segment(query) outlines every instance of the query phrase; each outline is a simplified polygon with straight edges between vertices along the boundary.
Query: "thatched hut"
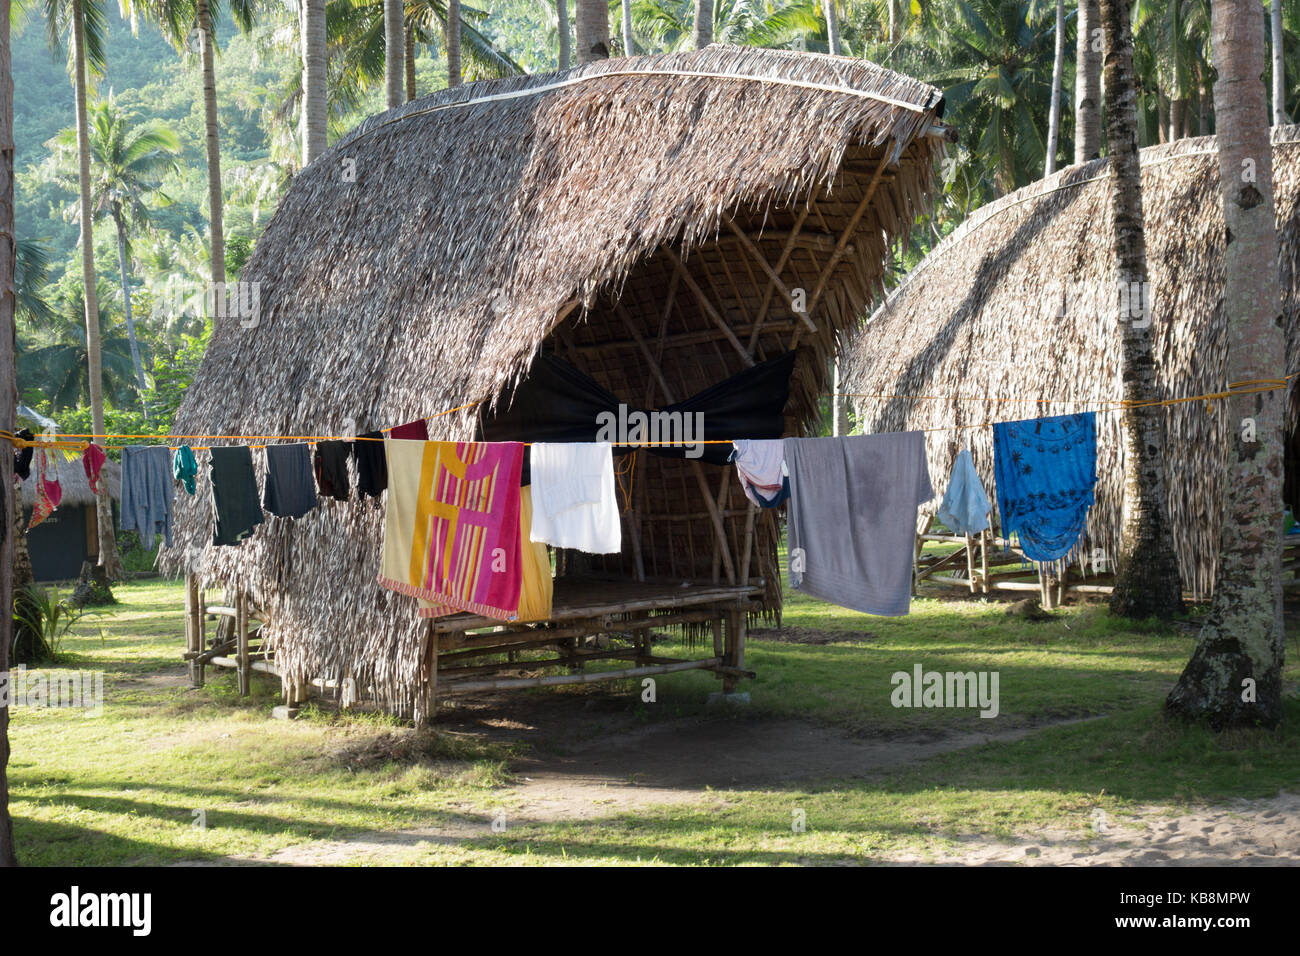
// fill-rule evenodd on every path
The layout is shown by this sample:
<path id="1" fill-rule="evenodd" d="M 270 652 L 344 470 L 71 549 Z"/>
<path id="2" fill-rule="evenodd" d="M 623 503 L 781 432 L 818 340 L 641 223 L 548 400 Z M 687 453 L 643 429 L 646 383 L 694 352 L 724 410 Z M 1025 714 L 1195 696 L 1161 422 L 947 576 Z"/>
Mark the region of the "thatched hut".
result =
<path id="1" fill-rule="evenodd" d="M 260 286 L 258 320 L 220 323 L 175 426 L 178 433 L 236 435 L 350 435 L 427 416 L 432 438 L 472 438 L 482 417 L 507 404 L 539 354 L 559 356 L 624 401 L 645 408 L 679 401 L 767 359 L 798 349 L 786 416 L 788 435 L 815 419 L 836 337 L 854 323 L 880 289 L 889 244 L 923 212 L 945 135 L 939 91 L 868 63 L 819 55 L 714 46 L 703 51 L 603 61 L 558 74 L 480 83 L 426 97 L 368 120 L 297 177 L 240 277 Z M 465 632 L 490 622 L 458 620 L 453 631 L 416 620 L 414 602 L 376 587 L 384 509 L 378 502 L 328 502 L 297 523 L 272 518 L 240 547 L 212 548 L 209 510 L 202 495 L 179 503 L 177 543 L 164 566 L 246 595 L 265 622 L 261 631 L 292 697 L 306 681 L 340 685 L 396 711 L 427 713 L 432 693 L 479 686 L 431 662 L 451 648 L 479 647 Z M 704 628 L 741 610 L 718 654 L 734 678 L 743 663 L 744 614 L 780 612 L 777 522 L 751 512 L 729 468 L 639 454 L 624 511 L 624 551 L 613 560 L 561 562 L 549 639 L 571 654 L 584 633 L 647 622 Z M 642 665 L 656 662 L 644 643 L 634 656 Z M 583 593 L 581 574 L 606 579 Z"/>
<path id="2" fill-rule="evenodd" d="M 992 433 L 983 423 L 1094 409 L 1122 397 L 1118 332 L 1114 315 L 1118 277 L 1113 251 L 1107 160 L 1071 167 L 987 205 L 941 242 L 892 292 L 846 347 L 846 383 L 863 432 L 938 428 L 928 436 L 931 471 L 941 492 L 957 451 L 970 446 L 986 486 L 993 488 Z M 1159 398 L 1210 394 L 1225 388 L 1224 231 L 1214 138 L 1195 138 L 1142 150 L 1142 184 Z M 1209 593 L 1215 575 L 1228 430 L 1241 424 L 1227 421 L 1222 403 L 1169 405 L 1164 412 L 1169 508 L 1185 588 L 1201 597 Z M 1288 372 L 1300 372 L 1300 288 L 1300 127 L 1274 129 L 1274 167 L 1288 350 Z M 1121 534 L 1123 455 L 1118 412 L 1098 415 L 1098 486 L 1087 529 L 1088 546 L 1116 555 Z M 1287 462 L 1292 495 L 1300 471 Z"/>
<path id="3" fill-rule="evenodd" d="M 98 561 L 98 544 L 96 502 L 80 459 L 69 461 L 61 454 L 55 453 L 58 480 L 62 493 L 59 506 L 41 523 L 26 533 L 26 541 L 36 581 L 59 581 L 77 578 L 85 561 Z M 37 480 L 34 471 L 32 476 L 21 483 L 22 527 L 27 528 L 35 502 Z M 121 468 L 117 462 L 106 461 L 101 472 L 101 479 L 106 480 L 110 498 L 115 503 L 120 500 Z"/>

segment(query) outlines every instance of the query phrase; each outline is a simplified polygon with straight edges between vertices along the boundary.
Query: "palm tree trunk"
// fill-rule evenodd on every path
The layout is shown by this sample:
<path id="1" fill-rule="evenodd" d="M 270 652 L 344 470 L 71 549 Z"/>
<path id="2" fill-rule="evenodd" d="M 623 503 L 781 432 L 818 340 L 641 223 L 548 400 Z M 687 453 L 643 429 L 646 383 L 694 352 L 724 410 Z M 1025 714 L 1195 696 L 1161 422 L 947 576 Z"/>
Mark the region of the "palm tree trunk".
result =
<path id="1" fill-rule="evenodd" d="M 609 56 L 609 38 L 608 7 L 604 0 L 575 0 L 575 35 L 577 50 L 577 62 L 582 64 L 605 58 Z"/>
<path id="2" fill-rule="evenodd" d="M 90 156 L 87 102 L 87 71 L 82 0 L 72 0 L 72 28 L 74 51 L 74 85 L 79 167 L 79 204 L 80 238 L 87 340 L 88 385 L 92 412 L 93 431 L 99 437 L 105 433 L 102 381 L 101 335 L 96 285 L 90 178 Z M 107 491 L 107 482 L 101 482 L 96 504 L 100 565 L 106 578 L 112 580 L 120 578 L 122 571 L 115 540 L 111 503 Z"/>
<path id="3" fill-rule="evenodd" d="M 447 63 L 448 87 L 459 87 L 462 83 L 462 75 L 460 45 L 460 27 L 461 23 L 460 0 L 448 0 L 445 39 Z"/>
<path id="4" fill-rule="evenodd" d="M 694 0 L 693 45 L 695 49 L 703 49 L 713 42 L 714 0 Z"/>
<path id="5" fill-rule="evenodd" d="M 328 114 L 327 97 L 327 50 L 326 45 L 325 0 L 302 0 L 301 36 L 303 63 L 303 111 L 302 115 L 303 165 L 308 165 L 326 150 Z"/>
<path id="6" fill-rule="evenodd" d="M 1074 160 L 1076 164 L 1099 158 L 1101 149 L 1101 49 L 1097 42 L 1096 31 L 1100 29 L 1100 12 L 1098 0 L 1078 0 L 1075 114 L 1075 141 Z"/>
<path id="7" fill-rule="evenodd" d="M 1063 79 L 1064 57 L 1064 0 L 1056 0 L 1055 38 L 1053 72 L 1044 172 L 1045 177 L 1054 174 L 1056 167 L 1056 156 L 1059 142 L 1060 120 L 1060 104 Z"/>
<path id="8" fill-rule="evenodd" d="M 834 0 L 823 0 L 823 9 L 827 27 L 828 47 L 828 52 L 834 55 L 841 55 L 841 49 L 838 16 Z"/>
<path id="9" fill-rule="evenodd" d="M 1286 388 L 1232 396 L 1226 403 L 1230 440 L 1226 496 L 1213 601 L 1189 663 L 1165 702 L 1167 712 L 1203 722 L 1219 730 L 1234 727 L 1275 727 L 1281 719 L 1284 652 L 1281 581 L 1282 484 Z M 1283 379 L 1286 373 L 1284 334 L 1280 324 L 1281 303 L 1268 102 L 1264 82 L 1264 32 L 1240 26 L 1259 21 L 1261 0 L 1217 0 L 1212 6 L 1212 43 L 1217 79 L 1214 89 L 1222 198 L 1227 236 L 1225 302 L 1228 349 L 1227 383 Z"/>
<path id="10" fill-rule="evenodd" d="M 621 19 L 624 56 L 632 56 L 636 51 L 632 31 L 631 0 L 621 0 Z"/>
<path id="11" fill-rule="evenodd" d="M 406 94 L 406 101 L 409 102 L 417 98 L 416 53 L 415 35 L 413 30 L 406 30 L 404 38 L 404 59 Z"/>
<path id="12" fill-rule="evenodd" d="M 888 0 L 888 27 L 889 41 L 891 45 L 897 44 L 901 38 L 901 18 L 899 15 L 899 0 Z"/>
<path id="13" fill-rule="evenodd" d="M 1110 606 L 1114 614 L 1135 618 L 1168 617 L 1182 610 L 1181 584 L 1167 511 L 1162 412 L 1160 406 L 1133 407 L 1133 403 L 1150 403 L 1156 399 L 1156 379 L 1148 288 L 1132 37 L 1127 0 L 1100 0 L 1100 13 L 1106 40 L 1105 90 L 1108 143 L 1115 185 L 1111 191 L 1115 251 L 1120 285 L 1117 298 L 1129 307 L 1117 309 L 1120 326 L 1123 396 L 1130 405 L 1122 412 L 1125 459 L 1122 551 Z"/>
<path id="14" fill-rule="evenodd" d="M 1284 42 L 1282 11 L 1282 0 L 1270 0 L 1270 16 L 1272 53 L 1273 125 L 1285 125 L 1288 121 L 1285 106 L 1286 91 L 1285 87 Z"/>
<path id="15" fill-rule="evenodd" d="M 405 53 L 404 30 L 404 7 L 403 0 L 383 0 L 383 11 L 385 46 L 385 82 L 386 106 L 391 109 L 403 103 L 403 69 Z"/>
<path id="16" fill-rule="evenodd" d="M 126 325 L 130 350 L 138 388 L 141 396 L 141 403 L 146 419 L 149 414 L 144 404 L 144 394 L 147 388 L 133 318 L 126 250 L 127 240 L 124 220 L 121 213 L 120 204 L 115 201 L 112 206 L 112 215 L 116 229 L 118 257 Z"/>
<path id="17" fill-rule="evenodd" d="M 13 94 L 10 43 L 10 0 L 0 0 L 0 428 L 12 434 L 16 426 L 15 333 L 15 264 Z M 0 700 L 0 868 L 17 866 L 9 806 L 7 768 L 10 752 L 8 733 L 9 707 Z M 13 606 L 14 538 L 20 525 L 10 513 L 0 532 L 0 607 L 10 610 Z M 2 613 L 0 617 L 0 674 L 8 675 L 13 626 L 13 613 Z M 11 508 L 10 499 L 18 498 L 7 465 L 3 487 L 0 491 L 0 507 Z M 8 440 L 0 440 L 0 461 L 12 462 L 14 447 Z"/>
<path id="18" fill-rule="evenodd" d="M 210 276 L 215 288 L 225 283 L 224 254 L 224 210 L 219 148 L 219 134 L 211 11 L 208 0 L 197 0 L 196 12 L 203 77 L 205 144 L 207 162 L 210 233 Z"/>
<path id="19" fill-rule="evenodd" d="M 558 69 L 565 70 L 569 68 L 571 64 L 570 37 L 570 29 L 567 4 L 566 0 L 555 0 L 555 4 L 557 19 L 558 47 Z"/>

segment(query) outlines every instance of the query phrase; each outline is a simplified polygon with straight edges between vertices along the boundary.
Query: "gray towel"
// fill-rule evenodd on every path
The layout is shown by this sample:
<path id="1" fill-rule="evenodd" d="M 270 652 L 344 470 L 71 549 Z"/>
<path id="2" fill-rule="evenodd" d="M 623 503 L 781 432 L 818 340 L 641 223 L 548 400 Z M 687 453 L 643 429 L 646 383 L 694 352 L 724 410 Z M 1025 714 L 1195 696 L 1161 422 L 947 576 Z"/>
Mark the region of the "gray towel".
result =
<path id="1" fill-rule="evenodd" d="M 266 511 L 278 517 L 301 518 L 317 505 L 316 489 L 309 446 L 305 443 L 280 445 L 270 445 L 266 447 L 267 470 L 262 502 Z"/>
<path id="2" fill-rule="evenodd" d="M 791 586 L 797 590 L 844 607 L 876 615 L 895 616 L 908 614 L 918 506 L 933 497 L 926 459 L 924 435 L 919 431 L 838 438 L 784 439 L 785 455 L 791 489 L 788 511 Z"/>
<path id="3" fill-rule="evenodd" d="M 172 543 L 172 508 L 175 492 L 173 480 L 170 450 L 164 446 L 147 446 L 131 445 L 122 450 L 120 525 L 123 531 L 136 531 L 145 547 L 150 549 L 154 546 L 155 535 L 161 533 L 165 544 L 170 547 Z"/>

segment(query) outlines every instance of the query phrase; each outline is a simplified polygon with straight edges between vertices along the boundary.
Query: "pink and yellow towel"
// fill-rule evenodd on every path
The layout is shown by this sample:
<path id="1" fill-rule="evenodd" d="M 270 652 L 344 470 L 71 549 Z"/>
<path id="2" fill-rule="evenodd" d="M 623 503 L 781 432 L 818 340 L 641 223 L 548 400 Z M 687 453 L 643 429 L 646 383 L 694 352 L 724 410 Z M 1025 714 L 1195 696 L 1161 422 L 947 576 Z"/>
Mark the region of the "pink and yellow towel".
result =
<path id="1" fill-rule="evenodd" d="M 381 585 L 433 604 L 425 617 L 465 611 L 503 620 L 516 620 L 519 615 L 523 575 L 522 558 L 520 481 L 524 446 L 520 443 L 489 443 L 420 441 L 388 438 L 385 443 L 389 480 Z"/>

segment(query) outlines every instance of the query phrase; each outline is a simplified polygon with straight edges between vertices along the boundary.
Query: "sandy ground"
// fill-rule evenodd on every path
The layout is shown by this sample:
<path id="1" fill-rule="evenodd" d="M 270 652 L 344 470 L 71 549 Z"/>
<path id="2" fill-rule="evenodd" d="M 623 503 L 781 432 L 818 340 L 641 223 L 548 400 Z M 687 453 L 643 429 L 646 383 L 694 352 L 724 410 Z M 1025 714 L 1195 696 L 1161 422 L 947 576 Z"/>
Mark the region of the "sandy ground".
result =
<path id="1" fill-rule="evenodd" d="M 729 790 L 775 790 L 818 781 L 868 777 L 942 753 L 988 742 L 1020 739 L 1036 731 L 1031 727 L 933 737 L 864 738 L 801 721 L 730 717 L 686 718 L 648 726 L 630 719 L 613 701 L 548 695 L 524 700 L 519 697 L 481 700 L 440 721 L 447 732 L 529 743 L 528 756 L 512 764 L 516 783 L 501 794 L 507 826 L 596 819 L 660 804 L 725 809 Z M 867 863 L 903 865 L 1292 865 L 1300 862 L 1300 793 L 1175 813 L 1168 807 L 1143 805 L 1121 823 L 1098 813 L 1085 831 L 1046 831 L 1005 841 L 981 835 L 935 840 L 935 848 L 923 853 L 874 856 Z M 459 823 L 391 832 L 362 832 L 342 839 L 298 844 L 261 859 L 231 859 L 218 862 L 288 865 L 400 864 L 420 857 L 422 845 L 455 843 L 490 835 L 491 812 L 469 808 Z"/>

